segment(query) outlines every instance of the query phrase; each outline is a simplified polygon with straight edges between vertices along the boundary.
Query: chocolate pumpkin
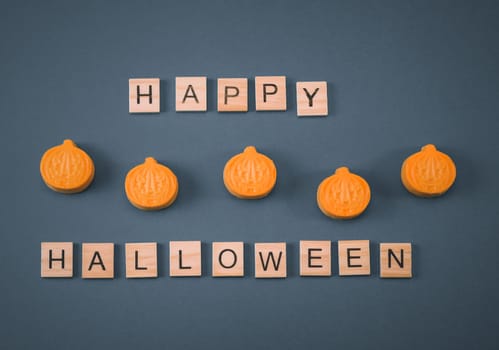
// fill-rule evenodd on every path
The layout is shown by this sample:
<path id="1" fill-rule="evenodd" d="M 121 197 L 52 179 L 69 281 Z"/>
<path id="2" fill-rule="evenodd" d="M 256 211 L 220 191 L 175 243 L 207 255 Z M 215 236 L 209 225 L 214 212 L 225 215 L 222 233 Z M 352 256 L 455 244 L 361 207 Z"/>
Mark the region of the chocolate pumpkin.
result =
<path id="1" fill-rule="evenodd" d="M 367 182 L 361 177 L 355 174 L 351 173 L 347 167 L 341 167 L 335 170 L 335 174 L 323 180 L 319 186 L 317 192 L 317 202 L 321 211 L 327 216 L 338 219 L 350 219 L 356 217 L 365 211 L 370 201 L 370 188 Z"/>
<path id="2" fill-rule="evenodd" d="M 140 209 L 145 210 L 157 210 L 165 208 L 171 205 L 176 199 L 178 192 L 178 183 L 177 178 L 173 172 L 167 167 L 158 163 L 153 157 L 147 157 L 144 163 L 132 168 L 128 173 L 125 180 L 125 190 L 127 197 L 131 204 Z"/>
<path id="3" fill-rule="evenodd" d="M 421 151 L 409 156 L 404 162 L 401 169 L 401 179 L 403 184 L 408 191 L 417 196 L 430 197 L 439 196 L 445 193 L 454 183 L 456 176 L 456 168 L 452 159 L 447 155 L 437 150 L 433 144 L 429 144 L 421 148 Z"/>
<path id="4" fill-rule="evenodd" d="M 45 152 L 40 161 L 40 173 L 43 180 L 48 187 L 55 191 L 63 193 L 77 193 L 86 189 L 91 183 L 94 177 L 95 171 L 94 165 L 92 159 L 70 139 L 66 139 L 62 144 L 51 148 Z"/>
<path id="5" fill-rule="evenodd" d="M 267 196 L 272 190 L 275 185 L 277 177 L 277 171 L 274 162 L 266 156 L 258 152 L 254 146 L 249 146 L 244 149 L 244 152 L 236 155 L 229 160 L 226 164 L 223 173 L 224 184 L 229 192 L 236 197 L 243 199 L 258 199 Z"/>

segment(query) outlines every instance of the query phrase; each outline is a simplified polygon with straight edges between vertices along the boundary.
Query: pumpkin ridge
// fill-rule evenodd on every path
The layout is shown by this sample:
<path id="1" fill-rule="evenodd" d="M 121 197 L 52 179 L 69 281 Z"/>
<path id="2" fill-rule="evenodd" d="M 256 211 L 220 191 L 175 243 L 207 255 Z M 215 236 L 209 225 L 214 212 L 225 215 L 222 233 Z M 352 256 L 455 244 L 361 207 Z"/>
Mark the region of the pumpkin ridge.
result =
<path id="1" fill-rule="evenodd" d="M 272 160 L 266 156 L 258 152 L 254 146 L 248 146 L 240 153 L 232 157 L 226 164 L 224 168 L 223 175 L 224 183 L 230 194 L 242 199 L 256 199 L 264 197 L 271 191 L 275 184 L 276 180 L 276 171 L 275 166 Z"/>
<path id="2" fill-rule="evenodd" d="M 167 167 L 158 163 L 153 157 L 148 157 L 143 163 L 136 166 L 129 171 L 125 180 L 125 192 L 131 204 L 140 209 L 145 210 L 156 210 L 166 208 L 174 202 L 178 193 L 178 182 L 174 173 Z"/>
<path id="3" fill-rule="evenodd" d="M 91 183 L 93 179 L 95 171 L 92 159 L 84 151 L 77 147 L 73 141 L 66 139 L 61 145 L 55 146 L 45 152 L 40 162 L 40 171 L 42 178 L 48 187 L 55 191 L 63 193 L 77 193 L 86 189 Z"/>
<path id="4" fill-rule="evenodd" d="M 401 177 L 402 183 L 407 190 L 415 195 L 419 196 L 430 197 L 439 196 L 445 193 L 454 183 L 456 175 L 456 169 L 453 160 L 446 154 L 440 151 L 433 145 L 429 144 L 421 148 L 420 151 L 408 157 L 403 163 L 401 170 Z"/>
<path id="5" fill-rule="evenodd" d="M 366 181 L 361 177 L 355 174 L 349 172 L 348 168 L 342 167 L 336 170 L 334 174 L 322 181 L 317 190 L 317 201 L 319 209 L 326 215 L 333 218 L 342 219 L 351 219 L 361 214 L 368 206 L 370 199 L 370 190 Z"/>

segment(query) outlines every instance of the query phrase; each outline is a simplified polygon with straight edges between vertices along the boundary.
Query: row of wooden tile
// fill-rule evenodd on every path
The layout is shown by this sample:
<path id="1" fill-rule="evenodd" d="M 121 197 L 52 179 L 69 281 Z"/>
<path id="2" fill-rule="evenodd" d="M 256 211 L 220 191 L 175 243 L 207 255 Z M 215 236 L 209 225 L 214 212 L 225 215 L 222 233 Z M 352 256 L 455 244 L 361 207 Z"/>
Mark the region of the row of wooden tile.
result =
<path id="1" fill-rule="evenodd" d="M 255 111 L 286 111 L 287 107 L 286 76 L 257 76 L 255 80 Z M 129 80 L 129 113 L 160 113 L 161 86 L 159 78 L 138 78 Z M 316 81 L 312 82 L 296 82 L 296 100 L 298 116 L 328 116 L 327 82 L 323 81 Z M 176 112 L 197 111 L 207 111 L 207 77 L 176 77 Z M 217 111 L 222 112 L 248 112 L 248 78 L 218 78 L 217 83 Z"/>
<path id="2" fill-rule="evenodd" d="M 287 258 L 285 241 L 276 243 L 254 243 L 255 278 L 287 278 Z M 41 277 L 73 277 L 73 242 L 41 242 Z M 212 277 L 244 277 L 244 242 L 212 242 Z M 114 243 L 82 243 L 82 278 L 114 278 Z M 412 278 L 412 243 L 380 243 L 380 278 Z M 368 240 L 339 240 L 338 245 L 339 276 L 364 275 L 371 275 L 370 258 L 370 245 Z M 157 242 L 148 243 L 125 243 L 126 278 L 154 278 L 158 276 L 157 257 Z M 201 241 L 170 241 L 169 246 L 170 256 L 169 275 L 173 277 L 182 276 L 201 276 Z M 327 240 L 316 241 L 300 241 L 300 276 L 331 276 L 331 241 Z"/>

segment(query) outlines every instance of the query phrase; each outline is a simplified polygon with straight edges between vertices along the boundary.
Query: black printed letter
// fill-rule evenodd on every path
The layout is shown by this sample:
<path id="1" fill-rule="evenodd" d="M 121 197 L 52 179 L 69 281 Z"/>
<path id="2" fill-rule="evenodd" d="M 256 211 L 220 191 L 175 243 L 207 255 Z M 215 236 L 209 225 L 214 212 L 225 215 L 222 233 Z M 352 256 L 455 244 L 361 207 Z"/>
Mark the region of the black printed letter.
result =
<path id="1" fill-rule="evenodd" d="M 322 251 L 322 249 L 320 248 L 308 248 L 308 267 L 311 268 L 321 268 L 324 266 L 322 265 L 312 265 L 312 259 L 321 259 L 321 257 L 319 256 L 313 256 L 310 254 L 314 251 Z"/>
<path id="2" fill-rule="evenodd" d="M 274 252 L 270 252 L 267 257 L 266 262 L 263 261 L 263 257 L 262 252 L 259 252 L 260 259 L 263 267 L 263 270 L 266 271 L 268 267 L 270 259 L 271 259 L 275 270 L 277 271 L 279 268 L 280 263 L 282 255 L 282 251 L 281 252 L 280 250 L 279 255 L 276 263 L 273 253 Z"/>
<path id="3" fill-rule="evenodd" d="M 223 249 L 219 254 L 219 264 L 223 267 L 227 269 L 233 268 L 236 265 L 237 261 L 237 256 L 235 251 L 231 249 Z M 233 257 L 233 261 L 232 264 L 228 265 L 226 265 L 223 263 L 222 256 L 225 252 L 229 252 L 232 253 Z"/>
<path id="4" fill-rule="evenodd" d="M 228 102 L 228 98 L 231 97 L 237 97 L 239 94 L 239 88 L 234 86 L 225 86 L 224 100 L 224 104 L 227 104 Z M 229 89 L 235 90 L 235 93 L 229 95 L 228 93 Z"/>
<path id="5" fill-rule="evenodd" d="M 350 253 L 352 251 L 359 251 L 362 249 L 360 248 L 347 248 L 347 255 L 348 267 L 362 267 L 362 265 L 355 265 L 351 264 L 351 259 L 358 259 L 361 257 L 359 256 L 351 256 Z"/>
<path id="6" fill-rule="evenodd" d="M 88 268 L 88 271 L 91 271 L 94 264 L 95 265 L 100 265 L 103 271 L 107 270 L 106 269 L 99 252 L 97 251 L 96 251 L 93 256 L 90 264 Z M 95 261 L 98 260 L 97 262 Z"/>
<path id="7" fill-rule="evenodd" d="M 140 87 L 141 86 L 137 85 L 137 104 L 140 104 L 140 97 L 144 96 L 148 96 L 149 98 L 149 104 L 152 104 L 152 85 L 149 85 L 149 93 L 145 94 L 141 94 L 140 91 Z"/>
<path id="8" fill-rule="evenodd" d="M 267 102 L 267 95 L 273 95 L 277 93 L 278 89 L 276 84 L 266 83 L 264 84 L 263 85 L 264 104 L 265 103 Z M 267 87 L 272 87 L 273 89 L 273 90 L 269 92 L 267 91 Z"/>
<path id="9" fill-rule="evenodd" d="M 61 268 L 64 269 L 65 267 L 65 251 L 66 250 L 62 249 L 61 254 L 62 255 L 61 258 L 53 258 L 52 253 L 52 249 L 50 249 L 49 252 L 49 269 L 52 269 L 52 262 L 55 261 L 60 261 L 61 263 Z"/>
<path id="10" fill-rule="evenodd" d="M 147 267 L 142 267 L 138 266 L 138 252 L 136 249 L 135 254 L 135 270 L 147 270 Z"/>
<path id="11" fill-rule="evenodd" d="M 192 267 L 190 266 L 183 266 L 182 261 L 182 250 L 179 250 L 179 269 L 192 269 Z"/>
<path id="12" fill-rule="evenodd" d="M 391 258 L 393 257 L 401 269 L 402 268 L 404 267 L 404 249 L 400 250 L 400 261 L 395 254 L 392 249 L 388 249 L 388 268 L 391 268 L 392 262 Z"/>
<path id="13" fill-rule="evenodd" d="M 317 92 L 318 92 L 319 88 L 316 88 L 312 94 L 310 94 L 306 88 L 303 88 L 308 99 L 309 105 L 309 107 L 312 107 L 313 105 L 313 99 Z"/>
<path id="14" fill-rule="evenodd" d="M 194 98 L 197 104 L 199 101 L 195 92 L 192 85 L 188 85 L 188 87 L 182 101 L 182 103 L 185 103 L 186 99 L 189 98 Z M 189 90 L 192 94 L 190 96 L 189 94 Z"/>

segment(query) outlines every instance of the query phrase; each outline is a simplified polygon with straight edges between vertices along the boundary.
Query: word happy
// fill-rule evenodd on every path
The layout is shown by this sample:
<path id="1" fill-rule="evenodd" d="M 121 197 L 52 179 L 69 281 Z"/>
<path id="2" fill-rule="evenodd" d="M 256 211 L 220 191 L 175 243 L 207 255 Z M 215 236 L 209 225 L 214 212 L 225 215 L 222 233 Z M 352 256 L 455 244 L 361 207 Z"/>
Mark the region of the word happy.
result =
<path id="1" fill-rule="evenodd" d="M 82 279 L 114 279 L 114 243 L 82 243 L 81 255 Z M 169 277 L 200 277 L 203 270 L 201 260 L 201 241 L 170 241 L 169 246 Z M 370 242 L 366 240 L 339 240 L 337 244 L 338 276 L 371 275 L 370 256 Z M 287 278 L 287 249 L 285 241 L 276 243 L 254 243 L 254 274 L 256 278 Z M 379 243 L 379 277 L 384 278 L 412 278 L 412 243 Z M 73 278 L 73 242 L 41 242 L 41 278 Z M 245 276 L 244 255 L 244 242 L 213 242 L 211 247 L 212 259 L 211 277 L 241 277 Z M 154 242 L 148 243 L 125 243 L 126 278 L 158 278 L 158 245 Z M 327 240 L 315 241 L 299 241 L 299 256 L 300 276 L 332 276 L 331 259 L 331 241 Z"/>
<path id="2" fill-rule="evenodd" d="M 287 105 L 286 76 L 256 76 L 255 81 L 255 111 L 286 111 Z M 207 77 L 176 77 L 175 87 L 176 95 L 176 112 L 200 112 L 207 111 Z M 129 79 L 129 113 L 160 113 L 160 105 L 161 95 L 159 78 L 140 78 L 136 79 Z M 328 116 L 327 82 L 323 81 L 313 82 L 296 82 L 296 103 L 298 116 Z M 222 112 L 248 112 L 248 78 L 218 78 L 217 83 L 217 111 Z"/>

